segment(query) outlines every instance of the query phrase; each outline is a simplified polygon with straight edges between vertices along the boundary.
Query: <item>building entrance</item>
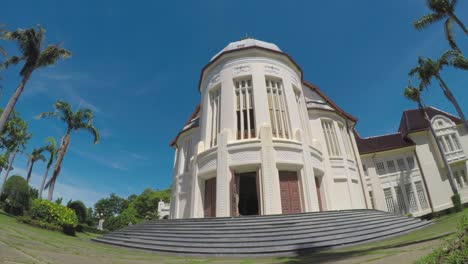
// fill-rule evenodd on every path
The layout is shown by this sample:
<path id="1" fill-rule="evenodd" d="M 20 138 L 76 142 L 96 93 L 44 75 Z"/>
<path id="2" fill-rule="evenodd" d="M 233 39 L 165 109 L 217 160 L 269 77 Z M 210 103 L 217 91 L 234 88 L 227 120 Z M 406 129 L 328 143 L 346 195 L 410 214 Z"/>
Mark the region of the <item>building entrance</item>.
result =
<path id="1" fill-rule="evenodd" d="M 247 173 L 238 173 L 234 174 L 235 178 L 233 182 L 233 216 L 246 215 L 259 215 L 259 202 L 257 188 L 257 172 L 249 172 Z"/>

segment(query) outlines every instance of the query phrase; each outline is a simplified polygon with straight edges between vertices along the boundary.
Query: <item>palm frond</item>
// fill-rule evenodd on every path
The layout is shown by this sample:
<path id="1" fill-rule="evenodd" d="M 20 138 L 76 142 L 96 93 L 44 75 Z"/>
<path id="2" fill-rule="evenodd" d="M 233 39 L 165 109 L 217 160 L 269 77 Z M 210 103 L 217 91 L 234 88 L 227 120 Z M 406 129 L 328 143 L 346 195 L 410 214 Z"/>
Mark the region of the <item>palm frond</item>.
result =
<path id="1" fill-rule="evenodd" d="M 51 45 L 44 49 L 43 51 L 40 55 L 35 68 L 39 68 L 48 66 L 56 63 L 56 61 L 60 58 L 64 59 L 69 58 L 72 54 L 70 51 L 60 48 L 56 45 Z"/>
<path id="2" fill-rule="evenodd" d="M 446 38 L 450 45 L 452 49 L 459 50 L 459 49 L 455 41 L 455 39 L 452 31 L 453 25 L 454 22 L 452 18 L 449 17 L 444 24 L 444 30 Z"/>
<path id="3" fill-rule="evenodd" d="M 421 30 L 428 26 L 429 25 L 440 20 L 444 18 L 445 16 L 444 14 L 430 13 L 432 14 L 425 15 L 418 20 L 413 23 L 413 24 L 416 29 Z"/>
<path id="4" fill-rule="evenodd" d="M 26 59 L 23 57 L 13 56 L 8 58 L 2 63 L 1 67 L 4 69 L 6 69 L 11 65 L 15 65 L 22 61 Z"/>
<path id="5" fill-rule="evenodd" d="M 94 144 L 97 144 L 99 142 L 100 138 L 99 132 L 98 132 L 97 128 L 90 124 L 86 123 L 76 129 L 84 129 L 91 133 L 93 135 L 94 139 Z"/>
<path id="6" fill-rule="evenodd" d="M 39 114 L 34 118 L 38 119 L 47 118 L 45 117 L 59 116 L 59 113 L 57 112 L 43 112 Z"/>
<path id="7" fill-rule="evenodd" d="M 54 104 L 54 109 L 55 107 L 56 111 L 61 113 L 62 115 L 62 120 L 66 122 L 70 125 L 69 123 L 73 116 L 73 113 L 70 104 L 69 104 L 66 102 L 59 100 L 57 100 Z"/>
<path id="8" fill-rule="evenodd" d="M 410 83 L 406 88 L 405 86 L 404 95 L 405 97 L 410 100 L 416 102 L 418 102 L 420 99 L 421 90 L 418 88 L 413 86 L 412 87 Z"/>

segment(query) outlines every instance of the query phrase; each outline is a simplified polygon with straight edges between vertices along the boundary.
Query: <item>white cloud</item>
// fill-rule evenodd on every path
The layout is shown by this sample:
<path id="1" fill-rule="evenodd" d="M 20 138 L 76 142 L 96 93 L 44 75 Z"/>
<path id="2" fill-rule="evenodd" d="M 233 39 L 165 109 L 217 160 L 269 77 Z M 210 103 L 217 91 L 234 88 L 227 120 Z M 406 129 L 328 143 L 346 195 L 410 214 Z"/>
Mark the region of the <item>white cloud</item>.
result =
<path id="1" fill-rule="evenodd" d="M 78 150 L 74 148 L 70 148 L 70 151 L 85 158 L 92 160 L 98 163 L 107 167 L 124 171 L 126 171 L 129 169 L 120 161 L 116 161 L 116 158 L 112 159 L 99 155 Z"/>

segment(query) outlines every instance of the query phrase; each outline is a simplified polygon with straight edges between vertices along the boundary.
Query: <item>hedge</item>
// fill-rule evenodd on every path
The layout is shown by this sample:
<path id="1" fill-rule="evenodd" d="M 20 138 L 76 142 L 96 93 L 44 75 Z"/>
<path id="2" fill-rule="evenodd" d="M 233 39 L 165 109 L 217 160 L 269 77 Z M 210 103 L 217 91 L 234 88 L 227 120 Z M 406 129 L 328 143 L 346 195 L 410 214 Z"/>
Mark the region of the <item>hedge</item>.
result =
<path id="1" fill-rule="evenodd" d="M 37 199 L 32 201 L 31 210 L 30 208 L 29 215 L 33 220 L 38 220 L 60 226 L 63 228 L 64 233 L 71 235 L 75 235 L 75 229 L 78 223 L 78 219 L 74 211 L 68 207 L 44 200 Z"/>

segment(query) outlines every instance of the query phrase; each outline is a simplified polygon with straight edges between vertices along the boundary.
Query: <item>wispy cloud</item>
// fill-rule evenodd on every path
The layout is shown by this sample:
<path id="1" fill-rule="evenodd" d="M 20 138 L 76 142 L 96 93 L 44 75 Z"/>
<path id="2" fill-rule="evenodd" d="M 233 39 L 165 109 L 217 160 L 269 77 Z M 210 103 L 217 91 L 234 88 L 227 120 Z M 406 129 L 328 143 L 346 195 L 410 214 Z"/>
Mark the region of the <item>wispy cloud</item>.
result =
<path id="1" fill-rule="evenodd" d="M 122 161 L 118 161 L 118 160 L 91 153 L 85 152 L 74 148 L 70 148 L 70 151 L 80 156 L 91 160 L 96 162 L 109 168 L 115 169 L 123 171 L 127 171 L 128 169 L 123 163 Z"/>
<path id="2" fill-rule="evenodd" d="M 132 152 L 125 150 L 121 150 L 122 153 L 136 160 L 148 160 L 148 157 L 145 156 L 134 152 Z"/>

